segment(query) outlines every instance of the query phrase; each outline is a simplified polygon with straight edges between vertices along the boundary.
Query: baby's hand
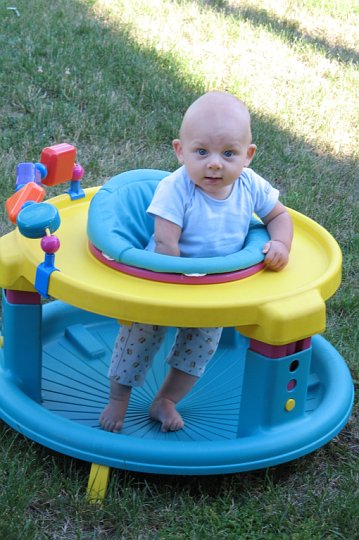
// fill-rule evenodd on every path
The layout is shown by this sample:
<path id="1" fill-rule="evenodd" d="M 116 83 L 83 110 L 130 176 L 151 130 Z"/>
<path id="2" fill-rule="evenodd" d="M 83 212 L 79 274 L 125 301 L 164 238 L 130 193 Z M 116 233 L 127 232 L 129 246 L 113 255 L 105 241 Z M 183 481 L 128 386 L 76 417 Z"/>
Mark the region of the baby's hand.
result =
<path id="1" fill-rule="evenodd" d="M 270 240 L 264 247 L 262 251 L 266 256 L 264 261 L 268 269 L 275 271 L 280 271 L 287 265 L 289 257 L 289 251 L 285 244 L 278 240 Z"/>

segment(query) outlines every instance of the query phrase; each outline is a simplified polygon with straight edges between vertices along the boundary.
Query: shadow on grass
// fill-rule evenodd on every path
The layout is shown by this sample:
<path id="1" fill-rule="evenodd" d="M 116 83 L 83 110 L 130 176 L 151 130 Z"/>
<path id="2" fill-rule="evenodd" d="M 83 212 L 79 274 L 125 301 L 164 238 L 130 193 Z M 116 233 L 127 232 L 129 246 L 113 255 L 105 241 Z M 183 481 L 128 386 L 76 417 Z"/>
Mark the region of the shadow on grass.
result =
<path id="1" fill-rule="evenodd" d="M 357 51 L 351 48 L 341 45 L 332 45 L 327 39 L 317 36 L 313 36 L 301 29 L 298 22 L 288 19 L 277 17 L 274 13 L 270 13 L 265 9 L 249 7 L 236 7 L 230 6 L 226 0 L 197 0 L 198 3 L 211 9 L 242 20 L 247 21 L 253 25 L 261 27 L 278 36 L 290 44 L 299 42 L 312 46 L 320 53 L 328 57 L 338 61 L 350 63 L 358 63 L 359 59 L 359 55 Z M 184 0 L 186 4 L 188 0 Z"/>

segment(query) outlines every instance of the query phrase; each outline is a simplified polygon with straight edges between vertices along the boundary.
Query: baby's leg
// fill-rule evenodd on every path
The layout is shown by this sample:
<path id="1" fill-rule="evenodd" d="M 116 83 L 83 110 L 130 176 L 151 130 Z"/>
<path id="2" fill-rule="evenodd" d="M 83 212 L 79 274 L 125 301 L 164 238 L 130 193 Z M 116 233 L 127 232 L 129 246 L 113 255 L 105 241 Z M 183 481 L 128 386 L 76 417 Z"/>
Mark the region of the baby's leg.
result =
<path id="1" fill-rule="evenodd" d="M 197 380 L 203 373 L 209 361 L 214 355 L 217 349 L 220 337 L 222 332 L 222 328 L 182 328 L 177 331 L 175 343 L 168 357 L 167 361 L 171 366 L 170 370 L 164 382 L 156 396 L 151 407 L 150 412 L 151 417 L 161 422 L 163 432 L 170 431 L 176 431 L 184 427 L 184 422 L 181 416 L 176 409 L 176 404 L 190 391 Z"/>
<path id="2" fill-rule="evenodd" d="M 164 327 L 133 323 L 129 326 L 122 326 L 115 343 L 109 370 L 109 377 L 111 381 L 110 390 L 110 398 L 108 404 L 100 415 L 100 425 L 104 430 L 118 432 L 122 427 L 127 409 L 132 387 L 142 385 L 149 367 L 163 340 L 165 333 Z"/>

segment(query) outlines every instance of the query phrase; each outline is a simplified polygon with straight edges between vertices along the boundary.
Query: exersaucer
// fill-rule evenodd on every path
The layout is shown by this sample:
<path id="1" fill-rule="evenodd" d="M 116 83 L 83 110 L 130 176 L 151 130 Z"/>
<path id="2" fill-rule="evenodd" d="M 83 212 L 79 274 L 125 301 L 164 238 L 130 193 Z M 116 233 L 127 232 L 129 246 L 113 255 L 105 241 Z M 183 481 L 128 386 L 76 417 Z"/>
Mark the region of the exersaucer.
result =
<path id="1" fill-rule="evenodd" d="M 144 206 L 155 185 L 167 172 L 140 169 L 118 175 L 102 187 L 81 190 L 81 196 L 60 195 L 44 203 L 26 205 L 17 217 L 18 227 L 0 239 L 0 284 L 3 289 L 3 342 L 0 351 L 0 399 L 2 419 L 19 432 L 51 449 L 92 463 L 88 489 L 93 500 L 105 495 L 110 467 L 134 471 L 166 474 L 203 475 L 242 472 L 280 464 L 312 452 L 332 439 L 346 424 L 353 405 L 353 386 L 349 370 L 339 353 L 319 334 L 325 330 L 325 301 L 334 294 L 340 283 L 341 255 L 338 245 L 328 232 L 306 216 L 289 209 L 294 225 L 294 240 L 289 265 L 280 274 L 265 270 L 261 261 L 250 257 L 252 270 L 237 273 L 227 267 L 217 275 L 215 264 L 208 274 L 189 261 L 177 273 L 174 258 L 167 257 L 164 274 L 140 258 L 147 226 L 137 216 L 137 235 L 145 235 L 136 247 L 131 233 L 123 238 L 129 245 L 117 256 L 107 244 L 108 232 L 132 229 L 131 212 Z M 159 424 L 149 419 L 148 408 L 166 372 L 165 358 L 177 326 L 224 326 L 219 349 L 204 375 L 177 408 L 185 420 L 185 428 L 175 433 L 161 433 Z M 108 398 L 107 371 L 119 322 L 124 325 L 134 321 L 168 326 L 167 335 L 142 388 L 133 391 L 124 427 L 120 434 L 107 433 L 99 428 L 98 417 Z M 129 185 L 117 200 L 121 207 L 117 223 L 107 223 L 106 216 L 97 227 L 87 216 L 107 207 L 110 190 L 124 184 Z M 37 241 L 50 221 L 59 241 Z M 145 194 L 137 198 L 135 184 L 142 185 Z M 39 293 L 53 301 L 43 303 Z M 137 261 L 136 269 L 131 265 L 133 256 Z M 253 224 L 264 235 L 263 228 Z"/>

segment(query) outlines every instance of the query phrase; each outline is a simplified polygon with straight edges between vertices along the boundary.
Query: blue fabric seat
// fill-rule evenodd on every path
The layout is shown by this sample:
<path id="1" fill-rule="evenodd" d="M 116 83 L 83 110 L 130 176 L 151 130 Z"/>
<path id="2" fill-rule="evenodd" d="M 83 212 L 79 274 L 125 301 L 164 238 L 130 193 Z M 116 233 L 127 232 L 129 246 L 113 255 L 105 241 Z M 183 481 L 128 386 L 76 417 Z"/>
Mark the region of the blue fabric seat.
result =
<path id="1" fill-rule="evenodd" d="M 265 227 L 261 222 L 253 218 L 243 249 L 238 252 L 222 257 L 200 258 L 189 258 L 169 256 L 146 251 L 145 248 L 154 230 L 154 219 L 145 212 L 149 204 L 159 181 L 170 173 L 165 171 L 149 169 L 139 169 L 122 173 L 114 177 L 101 187 L 92 200 L 89 209 L 87 231 L 89 239 L 95 247 L 111 258 L 124 264 L 158 272 L 189 274 L 194 273 L 205 274 L 224 273 L 247 268 L 263 261 L 262 248 L 269 238 Z"/>

